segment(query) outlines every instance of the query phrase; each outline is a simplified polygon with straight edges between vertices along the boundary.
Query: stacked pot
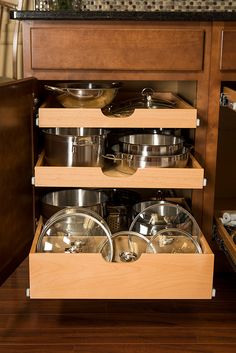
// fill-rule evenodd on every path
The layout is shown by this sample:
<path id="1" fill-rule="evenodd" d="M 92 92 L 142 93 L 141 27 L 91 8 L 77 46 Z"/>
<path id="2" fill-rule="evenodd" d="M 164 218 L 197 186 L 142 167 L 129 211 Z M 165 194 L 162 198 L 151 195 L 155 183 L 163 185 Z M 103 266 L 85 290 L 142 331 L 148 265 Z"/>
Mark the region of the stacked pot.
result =
<path id="1" fill-rule="evenodd" d="M 183 168 L 187 165 L 189 157 L 189 149 L 184 146 L 184 139 L 173 135 L 157 134 L 131 134 L 119 138 L 119 144 L 112 146 L 112 154 L 107 154 L 105 157 L 113 162 L 118 170 L 124 173 L 131 173 L 138 168 L 160 167 L 163 168 Z"/>

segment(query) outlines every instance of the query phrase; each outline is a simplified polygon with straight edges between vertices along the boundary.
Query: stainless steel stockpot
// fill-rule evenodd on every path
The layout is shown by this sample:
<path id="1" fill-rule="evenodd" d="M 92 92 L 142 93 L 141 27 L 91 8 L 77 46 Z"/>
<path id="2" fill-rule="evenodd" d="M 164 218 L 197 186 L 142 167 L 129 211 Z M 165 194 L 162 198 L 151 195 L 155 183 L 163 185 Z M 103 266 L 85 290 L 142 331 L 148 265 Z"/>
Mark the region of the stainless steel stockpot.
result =
<path id="1" fill-rule="evenodd" d="M 133 155 L 152 156 L 173 155 L 179 153 L 183 147 L 184 142 L 183 138 L 171 135 L 155 134 L 136 134 L 124 136 L 119 138 L 119 141 L 121 152 L 128 153 Z"/>
<path id="2" fill-rule="evenodd" d="M 45 160 L 47 165 L 60 166 L 103 166 L 103 154 L 104 154 L 107 131 L 103 129 L 81 128 L 51 128 L 43 130 L 45 151 Z"/>
<path id="3" fill-rule="evenodd" d="M 101 216 L 104 217 L 106 212 L 105 213 L 106 204 L 108 197 L 104 192 L 96 190 L 82 189 L 64 189 L 66 190 L 61 190 L 48 193 L 43 196 L 41 202 L 41 211 L 44 218 L 48 219 L 54 214 L 60 210 L 66 207 L 79 207 L 88 208 L 96 212 Z"/>

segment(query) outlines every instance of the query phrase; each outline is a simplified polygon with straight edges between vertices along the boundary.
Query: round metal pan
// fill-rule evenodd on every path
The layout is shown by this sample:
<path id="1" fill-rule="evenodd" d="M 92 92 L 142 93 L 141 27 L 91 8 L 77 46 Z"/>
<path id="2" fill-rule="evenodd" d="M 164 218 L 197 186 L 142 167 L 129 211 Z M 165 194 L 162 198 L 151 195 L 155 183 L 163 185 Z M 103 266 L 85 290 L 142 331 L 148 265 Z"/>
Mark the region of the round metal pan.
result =
<path id="1" fill-rule="evenodd" d="M 118 83 L 113 82 L 111 83 L 100 83 L 72 82 L 65 82 L 63 83 L 58 83 L 54 86 L 44 85 L 45 89 L 55 94 L 58 101 L 63 107 L 70 108 L 103 108 L 108 104 L 112 102 L 118 91 L 121 85 Z"/>
<path id="2" fill-rule="evenodd" d="M 121 137 L 119 139 L 120 148 L 122 152 L 127 153 L 134 155 L 151 156 L 164 156 L 173 155 L 178 153 L 182 150 L 184 141 L 183 138 L 171 135 L 155 134 L 135 134 L 133 135 L 129 135 Z"/>
<path id="3" fill-rule="evenodd" d="M 130 154 L 120 152 L 116 152 L 113 154 L 108 154 L 104 156 L 104 159 L 109 161 L 114 164 L 114 165 L 118 171 L 128 174 L 132 174 L 138 168 L 149 168 L 153 167 L 160 168 L 186 168 L 189 158 L 189 148 L 183 147 L 180 154 L 173 155 L 167 156 L 146 156 Z"/>

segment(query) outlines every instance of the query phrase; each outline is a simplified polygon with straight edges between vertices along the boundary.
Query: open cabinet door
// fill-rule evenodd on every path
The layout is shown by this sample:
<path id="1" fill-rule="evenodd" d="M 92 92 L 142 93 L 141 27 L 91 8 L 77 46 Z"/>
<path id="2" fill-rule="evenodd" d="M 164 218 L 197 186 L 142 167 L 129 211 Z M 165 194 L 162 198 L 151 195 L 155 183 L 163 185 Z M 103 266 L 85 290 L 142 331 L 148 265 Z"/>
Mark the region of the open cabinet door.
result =
<path id="1" fill-rule="evenodd" d="M 14 81 L 0 85 L 0 284 L 6 279 L 27 255 L 34 235 L 34 215 L 32 179 L 34 158 L 33 153 L 33 103 L 34 87 L 36 87 L 36 79 L 27 79 L 25 80 Z"/>

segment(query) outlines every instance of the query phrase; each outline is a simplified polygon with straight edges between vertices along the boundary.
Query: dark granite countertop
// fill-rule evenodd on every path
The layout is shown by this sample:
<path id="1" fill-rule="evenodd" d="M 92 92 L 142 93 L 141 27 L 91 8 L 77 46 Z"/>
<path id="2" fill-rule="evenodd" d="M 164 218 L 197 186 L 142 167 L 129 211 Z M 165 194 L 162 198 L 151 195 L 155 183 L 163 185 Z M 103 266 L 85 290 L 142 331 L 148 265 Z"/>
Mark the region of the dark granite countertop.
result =
<path id="1" fill-rule="evenodd" d="M 157 21 L 236 21 L 236 11 L 232 11 L 218 12 L 216 11 L 212 12 L 208 11 L 204 12 L 189 12 L 191 11 L 184 12 L 180 11 L 166 12 L 159 11 L 147 12 L 115 11 L 47 11 L 11 11 L 10 15 L 11 19 L 24 20 L 93 20 L 112 20 Z"/>

